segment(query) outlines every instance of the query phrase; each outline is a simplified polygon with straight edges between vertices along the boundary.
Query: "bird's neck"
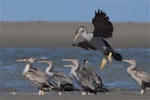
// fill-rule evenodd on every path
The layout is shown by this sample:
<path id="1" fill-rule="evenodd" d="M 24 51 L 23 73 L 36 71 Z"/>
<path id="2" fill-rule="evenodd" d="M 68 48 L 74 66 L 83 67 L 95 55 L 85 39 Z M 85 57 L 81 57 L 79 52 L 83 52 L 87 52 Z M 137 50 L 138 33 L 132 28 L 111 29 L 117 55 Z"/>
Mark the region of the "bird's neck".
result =
<path id="1" fill-rule="evenodd" d="M 83 63 L 83 65 L 81 69 L 82 70 L 86 69 L 87 65 L 86 63 Z"/>
<path id="2" fill-rule="evenodd" d="M 78 63 L 74 65 L 71 70 L 72 71 L 77 72 L 75 71 L 79 70 L 79 68 L 80 64 Z"/>
<path id="3" fill-rule="evenodd" d="M 87 41 L 91 41 L 91 40 L 93 37 L 93 33 L 87 33 L 87 32 L 86 30 L 83 34 L 82 32 L 82 37 Z"/>
<path id="4" fill-rule="evenodd" d="M 71 73 L 70 71 L 70 75 L 72 78 L 76 78 L 77 76 L 77 72 L 79 69 L 80 64 L 75 64 L 77 65 L 72 66 Z"/>
<path id="5" fill-rule="evenodd" d="M 45 73 L 50 77 L 52 77 L 53 73 L 52 71 L 53 69 L 53 65 L 52 64 L 48 64 L 50 65 L 46 68 Z"/>
<path id="6" fill-rule="evenodd" d="M 136 71 L 136 65 L 132 64 L 127 68 L 127 71 L 129 74 L 133 72 L 135 69 Z"/>
<path id="7" fill-rule="evenodd" d="M 53 69 L 53 65 L 51 63 L 47 63 L 48 65 L 47 69 L 46 67 L 46 72 L 52 71 Z"/>
<path id="8" fill-rule="evenodd" d="M 87 68 L 87 63 L 84 63 L 83 66 L 85 68 Z"/>
<path id="9" fill-rule="evenodd" d="M 134 81 L 138 82 L 136 83 L 140 85 L 140 80 L 136 75 L 135 73 L 137 72 L 136 67 L 134 68 L 131 66 L 130 65 L 127 69 L 128 74 L 134 79 Z"/>
<path id="10" fill-rule="evenodd" d="M 23 72 L 23 75 L 26 76 L 27 74 L 27 73 L 32 66 L 32 63 L 27 63 Z"/>
<path id="11" fill-rule="evenodd" d="M 136 69 L 136 64 L 131 64 L 130 68 L 132 69 Z"/>

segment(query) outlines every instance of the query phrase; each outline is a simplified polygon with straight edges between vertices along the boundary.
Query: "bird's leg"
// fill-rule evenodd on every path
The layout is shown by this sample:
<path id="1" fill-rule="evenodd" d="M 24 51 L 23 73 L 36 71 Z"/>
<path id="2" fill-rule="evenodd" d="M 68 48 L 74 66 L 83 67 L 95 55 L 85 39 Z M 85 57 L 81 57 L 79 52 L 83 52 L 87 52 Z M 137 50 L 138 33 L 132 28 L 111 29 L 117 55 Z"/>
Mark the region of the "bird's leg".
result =
<path id="1" fill-rule="evenodd" d="M 40 91 L 42 90 L 39 90 L 39 94 L 40 96 L 42 92 Z"/>
<path id="2" fill-rule="evenodd" d="M 88 91 L 88 95 L 91 95 L 90 91 L 89 93 Z"/>
<path id="3" fill-rule="evenodd" d="M 83 91 L 82 94 L 82 95 L 86 95 L 87 93 Z"/>
<path id="4" fill-rule="evenodd" d="M 112 64 L 112 52 L 109 52 L 109 55 L 107 57 L 110 64 Z"/>
<path id="5" fill-rule="evenodd" d="M 94 93 L 91 93 L 91 95 L 94 95 Z"/>
<path id="6" fill-rule="evenodd" d="M 144 88 L 143 90 L 142 88 L 140 94 L 144 94 L 145 92 Z"/>
<path id="7" fill-rule="evenodd" d="M 59 95 L 62 95 L 62 93 L 63 92 L 59 91 Z"/>
<path id="8" fill-rule="evenodd" d="M 44 95 L 45 93 L 42 89 L 41 91 L 41 95 Z"/>
<path id="9" fill-rule="evenodd" d="M 112 52 L 109 52 L 109 55 L 107 57 L 103 58 L 100 68 L 101 69 L 103 69 L 105 66 L 107 62 L 107 58 L 110 64 L 112 64 Z"/>
<path id="10" fill-rule="evenodd" d="M 88 92 L 88 95 L 94 95 L 94 93 Z"/>
<path id="11" fill-rule="evenodd" d="M 107 62 L 106 58 L 103 58 L 100 68 L 101 69 L 103 69 Z"/>

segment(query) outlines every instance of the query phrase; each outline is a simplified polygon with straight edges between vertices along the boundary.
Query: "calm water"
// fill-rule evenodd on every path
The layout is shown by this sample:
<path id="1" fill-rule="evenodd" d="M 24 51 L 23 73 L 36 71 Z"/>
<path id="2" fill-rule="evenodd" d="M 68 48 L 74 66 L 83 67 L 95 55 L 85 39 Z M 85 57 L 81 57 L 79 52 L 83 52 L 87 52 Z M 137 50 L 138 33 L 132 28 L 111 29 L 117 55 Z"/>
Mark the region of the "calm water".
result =
<path id="1" fill-rule="evenodd" d="M 0 49 L 0 89 L 1 93 L 20 92 L 20 93 L 33 92 L 37 91 L 37 89 L 33 87 L 33 85 L 27 80 L 22 76 L 22 72 L 24 69 L 25 63 L 21 62 L 16 62 L 16 58 L 17 59 L 24 57 L 47 57 L 52 60 L 53 60 L 55 69 L 63 72 L 69 75 L 70 69 L 64 68 L 61 66 L 64 64 L 68 64 L 68 62 L 65 62 L 60 59 L 66 58 L 70 58 L 73 57 L 78 58 L 81 62 L 85 59 L 89 61 L 90 62 L 88 66 L 90 66 L 88 68 L 98 73 L 102 78 L 104 84 L 107 88 L 111 90 L 128 91 L 139 91 L 139 87 L 136 84 L 128 75 L 126 71 L 126 70 L 129 65 L 128 63 L 122 62 L 118 62 L 114 60 L 113 59 L 113 63 L 111 66 L 108 62 L 106 66 L 102 71 L 99 70 L 99 66 L 101 62 L 103 56 L 101 52 L 97 51 L 88 51 L 81 49 L 39 49 L 35 48 L 25 49 L 16 48 L 18 49 L 10 48 Z M 137 64 L 138 68 L 149 73 L 150 73 L 150 49 L 116 49 L 117 52 L 121 53 L 124 58 L 132 58 L 136 60 L 138 65 Z M 44 71 L 47 65 L 35 62 L 34 65 L 39 67 L 40 68 Z"/>

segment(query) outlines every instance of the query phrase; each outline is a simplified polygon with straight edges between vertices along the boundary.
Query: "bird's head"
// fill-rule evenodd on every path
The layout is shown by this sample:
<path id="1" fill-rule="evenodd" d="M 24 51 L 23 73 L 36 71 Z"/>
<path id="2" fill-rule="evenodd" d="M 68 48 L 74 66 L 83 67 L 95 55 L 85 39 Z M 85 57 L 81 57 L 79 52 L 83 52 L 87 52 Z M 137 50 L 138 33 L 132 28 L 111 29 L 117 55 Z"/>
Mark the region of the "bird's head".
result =
<path id="1" fill-rule="evenodd" d="M 79 36 L 84 33 L 87 33 L 87 31 L 85 27 L 83 26 L 79 26 L 81 27 L 78 27 L 76 31 L 76 35 L 74 39 L 74 41 L 76 41 L 78 37 Z"/>
<path id="2" fill-rule="evenodd" d="M 32 63 L 37 59 L 33 57 L 29 57 L 31 58 L 22 58 L 15 61 L 22 62 L 28 62 Z"/>
<path id="3" fill-rule="evenodd" d="M 87 65 L 89 63 L 88 60 L 84 60 L 83 63 Z"/>
<path id="4" fill-rule="evenodd" d="M 131 64 L 131 65 L 136 64 L 136 61 L 133 59 L 127 59 L 122 61 L 127 62 Z"/>
<path id="5" fill-rule="evenodd" d="M 39 63 L 44 63 L 51 64 L 52 66 L 53 63 L 54 62 L 46 57 L 42 57 L 39 59 L 38 60 Z"/>
<path id="6" fill-rule="evenodd" d="M 71 66 L 75 65 L 79 65 L 79 60 L 75 58 L 72 58 L 68 59 L 61 59 L 64 61 L 69 61 L 74 65 L 68 65 L 64 65 L 64 67 L 73 67 Z"/>
<path id="7" fill-rule="evenodd" d="M 41 59 L 39 60 L 38 61 L 38 62 L 43 63 L 52 63 L 52 61 L 48 59 Z"/>

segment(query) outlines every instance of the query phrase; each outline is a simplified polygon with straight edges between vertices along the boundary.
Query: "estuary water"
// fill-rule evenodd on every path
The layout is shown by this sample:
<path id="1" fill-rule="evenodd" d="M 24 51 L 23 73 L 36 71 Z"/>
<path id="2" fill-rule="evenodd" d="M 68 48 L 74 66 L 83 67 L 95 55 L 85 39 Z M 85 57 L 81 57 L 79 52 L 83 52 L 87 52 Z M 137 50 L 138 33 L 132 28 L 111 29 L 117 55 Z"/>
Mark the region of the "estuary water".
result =
<path id="1" fill-rule="evenodd" d="M 28 93 L 37 92 L 37 89 L 26 79 L 22 76 L 22 71 L 24 70 L 26 63 L 22 62 L 16 62 L 16 60 L 25 57 L 46 57 L 52 60 L 53 60 L 54 68 L 56 70 L 61 71 L 68 75 L 69 77 L 70 70 L 69 68 L 65 68 L 61 66 L 65 64 L 71 64 L 69 63 L 61 60 L 64 58 L 76 58 L 80 60 L 81 64 L 81 66 L 84 59 L 88 60 L 89 62 L 88 68 L 94 71 L 100 75 L 106 88 L 113 91 L 116 90 L 120 92 L 139 92 L 139 87 L 131 78 L 127 73 L 126 69 L 131 64 L 129 64 L 125 62 L 120 62 L 113 60 L 113 61 L 112 65 L 108 63 L 106 65 L 104 69 L 100 71 L 100 67 L 101 61 L 104 56 L 101 52 L 97 51 L 78 49 L 71 48 L 67 49 L 59 48 L 53 49 L 49 49 L 29 48 L 4 48 L 0 49 L 0 92 L 8 94 L 13 92 L 18 93 Z M 123 58 L 125 59 L 132 58 L 136 60 L 137 62 L 137 67 L 142 70 L 148 72 L 146 73 L 150 73 L 150 49 L 115 49 L 118 53 L 122 54 Z M 34 66 L 36 66 L 44 71 L 48 65 L 36 62 L 35 61 Z M 75 83 L 74 83 L 76 87 L 80 89 L 80 87 Z"/>

